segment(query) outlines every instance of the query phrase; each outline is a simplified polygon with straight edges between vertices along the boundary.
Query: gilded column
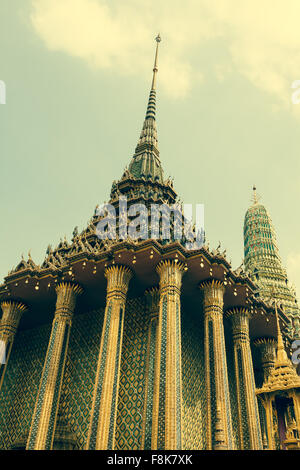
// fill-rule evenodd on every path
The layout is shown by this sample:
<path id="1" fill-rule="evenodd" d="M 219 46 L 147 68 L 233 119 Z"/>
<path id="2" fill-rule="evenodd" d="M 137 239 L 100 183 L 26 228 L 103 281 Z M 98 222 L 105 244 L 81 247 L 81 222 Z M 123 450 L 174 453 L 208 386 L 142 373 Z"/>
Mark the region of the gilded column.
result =
<path id="1" fill-rule="evenodd" d="M 167 260 L 161 262 L 157 267 L 157 271 L 160 277 L 160 289 L 159 312 L 157 346 L 155 362 L 155 375 L 153 405 L 152 434 L 152 449 L 160 449 L 172 450 L 181 449 L 182 443 L 182 412 L 181 357 L 181 312 L 180 297 L 182 277 L 184 270 L 184 265 L 176 260 Z"/>
<path id="2" fill-rule="evenodd" d="M 272 369 L 274 368 L 276 353 L 277 340 L 273 338 L 257 338 L 253 343 L 254 346 L 257 347 L 260 352 L 261 364 L 263 372 L 263 379 L 264 383 L 266 383 Z"/>
<path id="3" fill-rule="evenodd" d="M 149 317 L 148 338 L 147 349 L 146 372 L 145 398 L 144 405 L 143 430 L 142 443 L 143 441 L 143 449 L 150 450 L 151 448 L 152 426 L 153 398 L 155 370 L 155 359 L 158 347 L 157 340 L 158 336 L 157 333 L 159 313 L 159 300 L 160 296 L 159 289 L 156 287 L 147 290 L 145 294 L 148 307 Z"/>
<path id="4" fill-rule="evenodd" d="M 260 399 L 265 411 L 265 415 L 267 440 L 267 449 L 269 450 L 273 450 L 276 448 L 275 443 L 275 438 L 273 414 L 272 397 L 268 395 L 264 397 L 260 394 L 259 399 Z"/>
<path id="5" fill-rule="evenodd" d="M 125 307 L 126 297 L 130 280 L 132 276 L 131 270 L 127 267 L 119 265 L 115 265 L 105 269 L 105 275 L 107 279 L 107 290 L 106 305 L 96 375 L 93 398 L 89 430 L 87 444 L 87 449 L 100 450 L 110 450 L 114 448 L 115 430 L 117 409 L 119 382 L 119 376 L 121 356 Z"/>
<path id="6" fill-rule="evenodd" d="M 2 312 L 2 316 L 0 326 L 0 391 L 2 386 L 13 343 L 21 318 L 23 313 L 27 308 L 23 303 L 15 301 L 8 300 L 1 303 Z"/>
<path id="7" fill-rule="evenodd" d="M 255 384 L 249 334 L 249 325 L 250 311 L 245 308 L 234 308 L 226 312 L 226 316 L 231 319 L 234 354 L 235 371 L 237 392 L 239 427 L 239 431 L 240 449 L 248 449 L 255 450 L 262 449 L 262 441 L 257 400 L 255 392 Z"/>
<path id="8" fill-rule="evenodd" d="M 43 369 L 34 411 L 27 445 L 27 449 L 32 450 L 50 450 L 52 447 L 62 383 L 69 340 L 72 318 L 75 307 L 77 295 L 82 294 L 82 288 L 76 284 L 61 282 L 56 288 L 57 297 L 55 313 L 49 342 Z"/>
<path id="9" fill-rule="evenodd" d="M 208 418 L 207 427 L 207 448 L 219 450 L 233 448 L 233 439 L 230 402 L 228 381 L 227 366 L 223 320 L 223 297 L 225 289 L 222 282 L 217 280 L 210 280 L 201 283 L 199 287 L 203 290 L 204 320 L 204 342 L 207 406 L 207 414 Z"/>

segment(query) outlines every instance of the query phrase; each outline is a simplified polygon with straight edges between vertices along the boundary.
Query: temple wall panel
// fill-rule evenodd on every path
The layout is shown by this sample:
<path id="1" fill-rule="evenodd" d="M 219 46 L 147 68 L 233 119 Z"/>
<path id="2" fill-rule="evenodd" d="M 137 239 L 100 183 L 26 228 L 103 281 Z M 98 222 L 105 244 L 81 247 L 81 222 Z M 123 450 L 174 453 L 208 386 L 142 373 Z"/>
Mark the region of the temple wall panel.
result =
<path id="1" fill-rule="evenodd" d="M 147 361 L 147 345 L 149 334 L 149 313 L 146 307 L 145 297 L 128 299 L 126 303 L 121 365 L 116 431 L 116 449 L 138 449 L 142 448 Z M 20 331 L 17 335 L 2 390 L 0 401 L 0 449 L 8 449 L 23 436 L 27 437 L 29 430 L 51 329 L 51 323 L 31 330 Z M 77 437 L 78 448 L 83 449 L 86 444 L 102 326 L 104 308 L 74 316 L 71 331 L 60 404 L 60 410 L 67 420 L 71 430 Z M 203 312 L 183 307 L 181 318 L 182 342 L 182 421 L 183 449 L 206 449 L 206 402 L 203 329 Z M 233 359 L 232 354 L 228 349 L 227 356 L 233 427 L 237 442 L 237 417 Z"/>
<path id="2" fill-rule="evenodd" d="M 234 363 L 233 344 L 230 331 L 225 327 L 225 334 L 226 352 L 227 362 L 228 378 L 229 390 L 231 409 L 232 427 L 233 431 L 234 445 L 235 449 L 239 449 L 239 431 L 238 408 L 236 386 L 235 368 Z"/>
<path id="3" fill-rule="evenodd" d="M 206 443 L 206 395 L 205 386 L 204 351 L 203 316 L 202 311 L 198 311 L 195 319 L 190 313 L 183 310 L 182 313 L 182 402 L 183 424 L 183 449 L 205 449 Z"/>
<path id="4" fill-rule="evenodd" d="M 28 435 L 41 376 L 46 352 L 51 329 L 51 325 L 43 325 L 42 327 L 21 331 L 17 333 L 0 396 L 0 449 L 9 449 L 15 442 Z"/>
<path id="5" fill-rule="evenodd" d="M 116 449 L 122 450 L 131 449 L 131 450 L 140 449 L 142 445 L 142 437 L 144 406 L 146 367 L 146 358 L 148 334 L 148 321 L 145 302 L 145 298 L 138 298 L 136 299 L 128 299 L 126 303 L 121 364 L 116 432 Z"/>
<path id="6" fill-rule="evenodd" d="M 88 430 L 92 399 L 92 395 L 94 386 L 98 355 L 102 326 L 104 313 L 104 309 L 98 310 L 79 315 L 74 317 L 71 332 L 65 372 L 62 388 L 62 399 L 60 404 L 60 408 L 62 412 L 67 419 L 71 429 L 77 437 L 79 449 L 83 449 L 86 443 Z"/>

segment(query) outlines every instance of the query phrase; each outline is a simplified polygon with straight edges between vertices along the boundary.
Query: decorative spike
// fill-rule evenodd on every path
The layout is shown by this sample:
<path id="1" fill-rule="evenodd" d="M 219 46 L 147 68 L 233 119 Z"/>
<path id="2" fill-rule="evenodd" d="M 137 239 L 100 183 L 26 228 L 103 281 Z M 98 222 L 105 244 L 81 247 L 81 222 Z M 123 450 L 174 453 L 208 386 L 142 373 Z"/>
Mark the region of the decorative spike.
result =
<path id="1" fill-rule="evenodd" d="M 277 307 L 277 302 L 275 299 L 275 310 L 277 329 L 277 361 L 284 362 L 284 363 L 288 360 L 284 345 L 281 331 L 279 321 L 279 317 Z"/>
<path id="2" fill-rule="evenodd" d="M 153 76 L 151 89 L 154 90 L 156 89 L 156 77 L 158 69 L 157 67 L 158 51 L 158 47 L 161 40 L 160 34 L 159 33 L 155 39 L 157 43 L 156 48 L 155 58 L 153 72 Z"/>
<path id="3" fill-rule="evenodd" d="M 252 199 L 253 205 L 259 204 L 258 203 L 258 202 L 260 198 L 260 196 L 258 196 L 256 191 L 256 187 L 257 186 L 253 185 L 253 194 Z"/>
<path id="4" fill-rule="evenodd" d="M 160 162 L 159 155 L 157 134 L 156 121 L 156 84 L 158 68 L 158 48 L 161 41 L 160 34 L 156 38 L 156 48 L 151 88 L 144 122 L 140 137 L 133 157 L 128 170 L 131 175 L 136 178 L 150 178 L 163 183 L 163 173 Z"/>

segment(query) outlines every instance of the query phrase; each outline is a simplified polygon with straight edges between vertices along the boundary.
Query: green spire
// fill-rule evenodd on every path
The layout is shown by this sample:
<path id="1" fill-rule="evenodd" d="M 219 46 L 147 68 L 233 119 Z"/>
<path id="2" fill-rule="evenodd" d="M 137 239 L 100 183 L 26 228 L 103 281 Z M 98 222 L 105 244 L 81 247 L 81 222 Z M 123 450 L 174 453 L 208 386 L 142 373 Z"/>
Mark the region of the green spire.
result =
<path id="1" fill-rule="evenodd" d="M 256 188 L 254 185 L 253 189 L 252 204 L 246 213 L 244 225 L 244 238 L 245 260 L 245 264 L 246 268 L 251 269 L 253 265 L 255 265 L 267 259 L 272 260 L 273 266 L 281 267 L 281 262 L 278 249 L 275 231 L 270 217 L 265 207 L 261 204 L 259 204 L 259 199 L 256 192 Z"/>
<path id="2" fill-rule="evenodd" d="M 281 301 L 287 314 L 292 317 L 300 315 L 295 295 L 288 283 L 287 275 L 286 271 L 282 265 L 277 244 L 276 233 L 271 219 L 265 207 L 259 202 L 259 198 L 256 192 L 256 188 L 254 185 L 253 189 L 252 204 L 246 213 L 244 223 L 244 260 L 246 271 L 257 285 L 259 289 L 260 296 L 267 299 L 271 297 L 273 289 L 275 293 L 275 297 Z"/>
<path id="3" fill-rule="evenodd" d="M 132 175 L 137 178 L 143 177 L 152 179 L 163 183 L 163 169 L 162 171 L 159 155 L 157 134 L 156 121 L 156 83 L 158 68 L 158 48 L 161 41 L 160 34 L 156 38 L 156 49 L 151 88 L 144 122 L 140 137 L 133 157 L 129 166 L 129 170 Z"/>

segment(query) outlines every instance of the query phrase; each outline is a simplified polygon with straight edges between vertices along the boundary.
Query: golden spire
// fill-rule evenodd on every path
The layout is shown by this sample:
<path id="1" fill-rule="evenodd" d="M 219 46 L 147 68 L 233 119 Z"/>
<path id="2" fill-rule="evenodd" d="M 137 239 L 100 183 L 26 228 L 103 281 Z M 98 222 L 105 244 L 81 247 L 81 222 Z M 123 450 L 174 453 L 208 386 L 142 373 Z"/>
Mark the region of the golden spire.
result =
<path id="1" fill-rule="evenodd" d="M 264 393 L 272 393 L 275 391 L 280 391 L 290 389 L 300 389 L 300 378 L 293 367 L 291 362 L 288 358 L 284 345 L 281 331 L 279 322 L 279 318 L 276 299 L 274 297 L 275 290 L 273 287 L 272 292 L 274 300 L 276 320 L 277 326 L 277 353 L 274 366 L 271 370 L 269 376 L 260 389 L 257 389 L 257 395 Z"/>
<path id="2" fill-rule="evenodd" d="M 281 331 L 279 321 L 279 317 L 277 307 L 277 302 L 275 298 L 274 300 L 275 306 L 275 310 L 277 329 L 277 362 L 280 363 L 285 363 L 289 360 L 288 359 L 284 345 Z M 273 296 L 274 294 L 274 288 L 273 290 Z"/>
<path id="3" fill-rule="evenodd" d="M 136 153 L 138 153 L 142 145 L 142 148 L 145 144 L 149 144 L 153 146 L 156 150 L 157 158 L 158 156 L 158 151 L 157 132 L 155 120 L 156 114 L 156 78 L 158 70 L 158 49 L 161 38 L 159 33 L 156 38 L 156 47 L 155 58 L 154 62 L 152 83 L 147 107 L 145 119 L 143 127 L 138 144 L 136 148 Z"/>
<path id="4" fill-rule="evenodd" d="M 157 132 L 156 121 L 156 81 L 158 69 L 158 49 L 161 38 L 159 33 L 156 38 L 156 47 L 152 81 L 143 127 L 135 151 L 134 155 L 129 166 L 129 172 L 137 178 L 140 177 L 150 177 L 156 181 L 163 182 L 163 173 L 160 162 L 159 156 Z"/>
<path id="5" fill-rule="evenodd" d="M 146 120 L 149 119 L 154 119 L 155 121 L 156 107 L 156 80 L 158 69 L 158 51 L 159 43 L 161 42 L 161 38 L 159 34 L 158 35 L 155 39 L 157 44 L 156 43 L 155 61 L 154 59 L 153 75 L 151 88 L 149 98 L 146 114 Z"/>
<path id="6" fill-rule="evenodd" d="M 159 33 L 155 39 L 157 44 L 156 45 L 156 49 L 154 65 L 153 72 L 153 76 L 151 90 L 155 90 L 156 88 L 156 77 L 158 70 L 157 64 L 158 62 L 158 51 L 159 43 L 161 42 L 161 38 Z"/>

